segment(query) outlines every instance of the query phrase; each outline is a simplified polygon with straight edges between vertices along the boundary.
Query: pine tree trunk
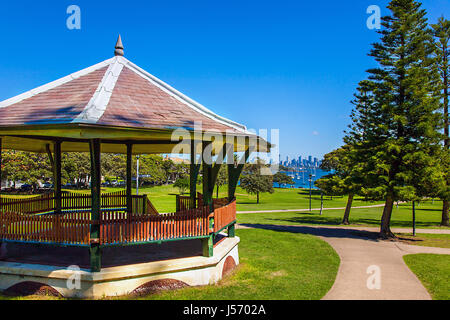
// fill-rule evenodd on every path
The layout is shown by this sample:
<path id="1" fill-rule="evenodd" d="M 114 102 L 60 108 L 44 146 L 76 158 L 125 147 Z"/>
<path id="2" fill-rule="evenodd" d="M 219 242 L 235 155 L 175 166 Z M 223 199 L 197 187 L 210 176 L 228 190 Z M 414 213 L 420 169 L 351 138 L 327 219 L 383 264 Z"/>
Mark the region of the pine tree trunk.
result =
<path id="1" fill-rule="evenodd" d="M 349 222 L 349 217 L 351 209 L 352 203 L 354 196 L 353 192 L 348 195 L 348 199 L 344 215 L 343 219 L 341 224 L 347 225 L 351 224 Z"/>
<path id="2" fill-rule="evenodd" d="M 257 192 L 257 204 L 259 204 L 259 192 Z"/>
<path id="3" fill-rule="evenodd" d="M 441 226 L 450 226 L 450 220 L 449 216 L 450 202 L 449 200 L 444 200 L 443 203 L 442 215 Z"/>
<path id="4" fill-rule="evenodd" d="M 216 197 L 218 200 L 219 196 L 219 185 L 217 185 L 216 192 Z"/>
<path id="5" fill-rule="evenodd" d="M 390 224 L 392 213 L 393 206 L 394 202 L 392 195 L 388 194 L 386 197 L 385 205 L 383 211 L 381 222 L 380 237 L 383 239 L 389 239 L 396 238 L 396 237 L 392 232 L 390 228 Z"/>
<path id="6" fill-rule="evenodd" d="M 450 143 L 449 120 L 449 107 L 448 76 L 446 69 L 443 74 L 444 94 L 444 134 L 445 138 L 444 141 L 444 146 L 447 151 L 447 153 L 450 148 Z M 450 205 L 449 200 L 444 200 L 443 202 L 442 215 L 441 226 L 450 226 L 449 215 L 449 209 Z M 447 186 L 449 183 L 449 179 L 447 176 Z M 448 66 L 448 60 L 447 63 Z"/>

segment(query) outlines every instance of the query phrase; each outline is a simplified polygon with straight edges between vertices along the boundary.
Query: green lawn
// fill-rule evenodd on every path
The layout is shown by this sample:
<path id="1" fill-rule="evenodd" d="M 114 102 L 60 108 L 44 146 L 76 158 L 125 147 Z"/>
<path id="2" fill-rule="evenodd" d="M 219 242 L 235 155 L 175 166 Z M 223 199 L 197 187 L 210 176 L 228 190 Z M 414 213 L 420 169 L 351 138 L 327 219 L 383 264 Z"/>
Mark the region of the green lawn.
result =
<path id="1" fill-rule="evenodd" d="M 411 233 L 405 234 L 400 233 L 396 235 L 399 237 L 400 241 L 408 244 L 415 245 L 431 247 L 450 248 L 450 234 L 417 234 L 414 237 Z"/>
<path id="2" fill-rule="evenodd" d="M 431 295 L 434 300 L 450 300 L 450 255 L 423 254 L 404 255 L 404 260 L 410 269 L 414 272 Z"/>
<path id="3" fill-rule="evenodd" d="M 316 300 L 322 298 L 333 285 L 339 265 L 339 258 L 335 251 L 325 242 L 310 235 L 254 229 L 256 230 L 236 230 L 237 234 L 241 239 L 239 246 L 240 265 L 236 271 L 217 284 L 203 287 L 193 287 L 146 296 L 140 299 L 179 299 L 194 300 L 213 299 L 248 300 L 259 299 L 266 300 L 275 299 Z"/>
<path id="4" fill-rule="evenodd" d="M 324 210 L 321 216 L 318 211 L 308 212 L 256 213 L 242 214 L 238 214 L 238 223 L 286 225 L 297 225 L 301 224 L 312 225 L 338 225 L 341 221 L 343 216 L 344 210 Z M 442 201 L 434 201 L 434 203 L 430 200 L 421 203 L 416 209 L 416 224 L 417 228 L 438 228 L 441 220 L 441 215 Z M 381 206 L 376 208 L 365 208 L 357 209 L 353 208 L 350 215 L 350 223 L 355 226 L 379 226 L 383 209 Z M 403 227 L 407 228 L 412 227 L 412 221 L 411 204 L 400 204 L 398 208 L 394 206 L 391 224 L 392 227 Z"/>
<path id="5" fill-rule="evenodd" d="M 209 299 L 218 300 L 226 299 L 233 300 L 254 300 L 287 299 L 316 300 L 322 298 L 329 290 L 333 284 L 337 273 L 340 261 L 336 252 L 324 241 L 314 236 L 294 233 L 253 229 L 243 230 L 239 229 L 235 232 L 240 238 L 239 250 L 240 264 L 235 271 L 217 284 L 199 287 L 190 287 L 174 291 L 169 291 L 142 297 L 138 299 L 176 299 L 199 300 Z M 0 299 L 42 299 L 42 297 L 31 296 L 27 297 L 13 298 L 0 295 Z M 119 299 L 135 299 L 135 297 L 126 296 Z"/>
<path id="6" fill-rule="evenodd" d="M 238 211 L 252 211 L 294 209 L 309 209 L 309 190 L 297 189 L 282 189 L 276 188 L 274 194 L 260 194 L 260 204 L 256 204 L 256 196 L 248 194 L 238 186 L 236 193 Z M 311 224 L 336 225 L 340 223 L 343 215 L 343 210 L 325 210 L 321 217 L 318 211 L 308 212 L 278 213 L 264 213 L 238 214 L 238 223 L 287 224 Z M 140 188 L 140 194 L 146 194 L 159 212 L 175 212 L 175 196 L 180 192 L 171 185 Z M 442 201 L 429 201 L 422 202 L 417 207 L 417 228 L 435 228 L 439 227 L 441 216 Z M 383 207 L 373 208 L 351 209 L 350 221 L 353 225 L 368 226 L 379 226 Z M 412 223 L 411 204 L 400 204 L 398 209 L 394 207 L 392 222 L 392 227 L 411 227 Z M 341 208 L 346 206 L 347 197 L 331 197 L 325 196 L 324 201 L 324 208 Z M 381 202 L 368 202 L 356 196 L 352 206 L 366 206 L 383 203 Z M 312 194 L 312 208 L 320 208 L 320 194 Z M 220 188 L 219 197 L 225 197 L 227 193 L 227 185 Z M 104 193 L 120 190 L 119 188 L 103 188 Z M 74 192 L 89 193 L 88 189 Z M 197 185 L 197 190 L 201 191 L 201 185 Z"/>
<path id="7" fill-rule="evenodd" d="M 241 188 L 237 186 L 236 194 L 238 211 L 257 211 L 266 210 L 289 209 L 305 209 L 309 208 L 309 190 L 299 189 L 283 189 L 275 188 L 275 193 L 271 194 L 265 193 L 260 195 L 260 203 L 256 205 L 256 195 L 249 195 Z M 159 212 L 169 212 L 175 210 L 175 196 L 180 192 L 171 185 L 163 185 L 165 186 L 147 187 L 141 187 L 138 194 L 147 194 L 149 198 L 155 206 Z M 324 196 L 324 207 L 345 207 L 347 201 L 347 197 L 332 197 Z M 382 203 L 380 202 L 368 202 L 356 196 L 353 205 L 356 206 L 365 206 Z M 312 208 L 320 208 L 320 194 L 317 194 L 317 191 L 313 191 L 312 200 Z M 227 185 L 220 187 L 219 197 L 227 197 Z M 119 188 L 102 188 L 102 191 L 109 192 L 120 190 Z M 202 192 L 202 186 L 198 184 L 197 190 Z M 77 192 L 89 193 L 89 190 L 83 190 Z M 216 197 L 216 191 L 214 191 L 214 197 Z M 135 188 L 132 193 L 136 193 Z"/>

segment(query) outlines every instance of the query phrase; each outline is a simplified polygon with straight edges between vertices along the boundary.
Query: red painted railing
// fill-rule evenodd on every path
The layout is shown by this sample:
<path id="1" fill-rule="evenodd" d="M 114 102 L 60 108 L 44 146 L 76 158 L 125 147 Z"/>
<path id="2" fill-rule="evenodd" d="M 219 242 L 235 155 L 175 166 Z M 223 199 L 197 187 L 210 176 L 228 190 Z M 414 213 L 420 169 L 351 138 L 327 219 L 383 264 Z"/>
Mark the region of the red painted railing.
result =
<path id="1" fill-rule="evenodd" d="M 157 215 L 132 215 L 127 217 L 126 213 L 114 212 L 106 212 L 102 214 L 100 238 L 101 244 L 111 244 L 127 242 L 126 243 L 159 241 L 206 236 L 210 233 L 209 226 L 209 219 L 210 215 L 206 207 L 186 211 L 179 213 L 173 213 Z"/>
<path id="2" fill-rule="evenodd" d="M 213 213 L 209 213 L 209 209 L 205 207 L 165 214 L 155 214 L 156 211 L 148 200 L 145 204 L 145 210 L 140 213 L 128 213 L 124 211 L 112 211 L 107 209 L 101 212 L 100 221 L 92 221 L 90 211 L 82 212 L 71 212 L 55 215 L 41 215 L 12 212 L 0 212 L 0 240 L 6 240 L 24 242 L 49 243 L 76 245 L 90 245 L 90 229 L 92 224 L 100 224 L 100 244 L 105 245 L 128 243 L 141 243 L 157 241 L 165 241 L 173 239 L 186 239 L 207 236 L 218 232 L 236 220 L 236 205 L 234 201 L 225 206 L 215 209 Z M 103 205 L 114 207 L 119 204 L 114 196 Z M 214 226 L 210 228 L 210 221 L 214 217 Z"/>
<path id="3" fill-rule="evenodd" d="M 0 214 L 0 239 L 27 242 L 52 243 L 77 244 L 88 244 L 91 221 L 89 212 L 75 212 L 62 215 L 34 215 L 10 212 L 4 212 Z"/>
<path id="4" fill-rule="evenodd" d="M 235 200 L 225 206 L 218 208 L 217 207 L 214 211 L 214 232 L 218 232 L 223 229 L 223 228 L 236 221 L 236 202 Z"/>
<path id="5" fill-rule="evenodd" d="M 12 199 L 2 198 L 0 205 L 0 212 L 16 212 L 34 214 L 50 212 L 55 210 L 55 198 L 54 193 L 49 193 L 30 198 L 18 199 Z M 90 194 L 83 194 L 64 191 L 62 194 L 61 200 L 62 210 L 68 210 L 72 211 L 81 210 L 89 210 L 92 206 L 92 199 Z M 119 191 L 108 193 L 103 193 L 101 196 L 101 208 L 111 209 L 112 208 L 126 208 L 126 191 L 124 190 Z M 158 213 L 146 196 L 140 196 L 132 195 L 132 209 L 133 213 L 141 213 L 143 212 L 151 214 Z M 145 206 L 147 210 L 143 210 Z"/>
<path id="6" fill-rule="evenodd" d="M 191 200 L 189 196 L 185 196 L 177 195 L 176 198 L 177 207 L 177 211 L 181 211 L 191 209 L 193 209 L 191 202 Z M 229 203 L 228 198 L 213 198 L 214 209 L 215 208 L 219 208 L 224 206 L 228 204 Z M 201 193 L 197 193 L 197 197 L 195 200 L 195 204 L 194 208 L 198 208 L 203 206 L 203 198 Z"/>

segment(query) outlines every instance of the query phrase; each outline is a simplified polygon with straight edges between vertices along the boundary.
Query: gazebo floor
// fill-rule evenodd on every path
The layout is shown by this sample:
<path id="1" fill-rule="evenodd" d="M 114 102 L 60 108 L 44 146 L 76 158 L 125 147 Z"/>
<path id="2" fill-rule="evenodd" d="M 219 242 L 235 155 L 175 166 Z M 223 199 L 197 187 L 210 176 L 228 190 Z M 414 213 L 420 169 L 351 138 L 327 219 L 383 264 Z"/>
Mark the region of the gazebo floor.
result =
<path id="1" fill-rule="evenodd" d="M 135 245 L 117 246 L 106 247 L 102 249 L 102 267 L 104 268 L 167 260 L 198 256 L 202 256 L 202 247 L 200 239 L 193 240 L 171 241 L 159 244 L 155 243 Z M 82 269 L 90 269 L 89 252 L 89 248 L 85 247 L 61 247 L 52 245 L 38 244 L 14 243 L 8 243 L 6 256 L 0 261 L 31 264 L 47 265 L 63 267 L 68 267 L 72 265 L 76 265 Z M 225 237 L 219 233 L 214 240 L 214 247 Z"/>

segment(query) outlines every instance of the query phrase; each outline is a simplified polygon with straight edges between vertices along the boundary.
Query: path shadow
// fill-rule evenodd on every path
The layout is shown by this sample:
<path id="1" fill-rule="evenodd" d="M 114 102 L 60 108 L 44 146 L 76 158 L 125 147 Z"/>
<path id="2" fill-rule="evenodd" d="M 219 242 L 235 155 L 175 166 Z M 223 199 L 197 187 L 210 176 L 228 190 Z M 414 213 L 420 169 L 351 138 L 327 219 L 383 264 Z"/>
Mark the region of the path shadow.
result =
<path id="1" fill-rule="evenodd" d="M 278 225 L 258 224 L 246 224 L 238 224 L 241 226 L 256 229 L 270 230 L 280 232 L 284 232 L 297 233 L 308 234 L 328 238 L 342 238 L 357 239 L 361 239 L 378 242 L 379 240 L 379 232 L 364 231 L 356 229 L 348 228 L 335 228 L 325 227 L 297 226 L 282 226 Z"/>

